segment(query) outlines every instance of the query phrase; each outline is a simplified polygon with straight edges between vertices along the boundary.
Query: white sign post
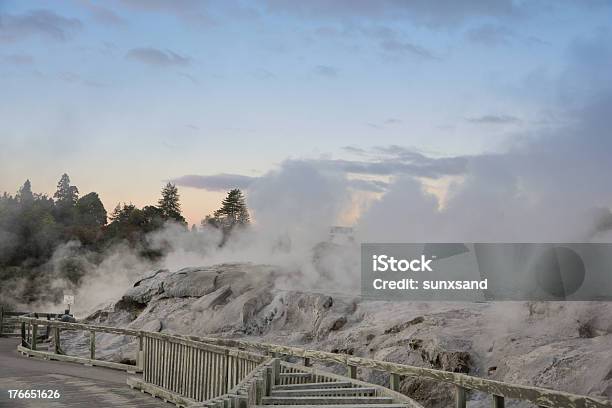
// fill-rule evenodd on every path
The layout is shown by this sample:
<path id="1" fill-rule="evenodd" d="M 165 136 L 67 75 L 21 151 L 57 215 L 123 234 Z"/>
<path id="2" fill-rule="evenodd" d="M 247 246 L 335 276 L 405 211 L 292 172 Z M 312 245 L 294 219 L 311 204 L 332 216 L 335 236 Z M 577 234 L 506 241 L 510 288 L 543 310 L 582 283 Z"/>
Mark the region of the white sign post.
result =
<path id="1" fill-rule="evenodd" d="M 73 295 L 68 295 L 64 294 L 64 304 L 67 305 L 68 309 L 67 309 L 69 313 L 70 311 L 70 306 L 73 305 L 74 305 L 75 300 L 75 296 Z"/>

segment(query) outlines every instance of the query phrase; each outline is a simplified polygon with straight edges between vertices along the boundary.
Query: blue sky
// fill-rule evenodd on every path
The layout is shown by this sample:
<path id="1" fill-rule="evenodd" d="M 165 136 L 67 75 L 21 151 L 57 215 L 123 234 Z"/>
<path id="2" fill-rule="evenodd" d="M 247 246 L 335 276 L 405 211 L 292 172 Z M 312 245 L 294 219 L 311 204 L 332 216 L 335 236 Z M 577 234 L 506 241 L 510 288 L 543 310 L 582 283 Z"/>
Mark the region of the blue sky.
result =
<path id="1" fill-rule="evenodd" d="M 533 134 L 566 125 L 568 110 L 577 108 L 598 90 L 573 71 L 594 75 L 587 67 L 600 64 L 599 55 L 588 48 L 610 40 L 612 3 L 603 1 L 391 1 L 333 1 L 285 2 L 273 0 L 259 2 L 132 0 L 47 2 L 0 0 L 0 175 L 0 191 L 15 191 L 25 178 L 31 178 L 35 190 L 52 193 L 61 173 L 68 172 L 82 192 L 99 191 L 109 209 L 120 200 L 142 205 L 156 200 L 162 181 L 188 175 L 228 174 L 259 177 L 287 160 L 352 160 L 359 149 L 399 145 L 430 158 L 466 157 L 500 151 Z M 180 188 L 188 218 L 194 223 L 216 206 L 222 192 L 184 186 Z"/>

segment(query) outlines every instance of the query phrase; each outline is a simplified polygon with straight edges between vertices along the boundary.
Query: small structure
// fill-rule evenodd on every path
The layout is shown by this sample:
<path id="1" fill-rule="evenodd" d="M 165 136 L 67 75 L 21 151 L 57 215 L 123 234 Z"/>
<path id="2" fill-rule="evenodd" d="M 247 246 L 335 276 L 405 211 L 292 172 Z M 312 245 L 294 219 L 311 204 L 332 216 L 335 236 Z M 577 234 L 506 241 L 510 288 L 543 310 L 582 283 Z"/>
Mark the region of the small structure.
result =
<path id="1" fill-rule="evenodd" d="M 338 226 L 331 226 L 330 229 L 330 234 L 329 241 L 333 243 L 340 244 L 346 244 L 354 242 L 354 230 L 352 227 Z"/>

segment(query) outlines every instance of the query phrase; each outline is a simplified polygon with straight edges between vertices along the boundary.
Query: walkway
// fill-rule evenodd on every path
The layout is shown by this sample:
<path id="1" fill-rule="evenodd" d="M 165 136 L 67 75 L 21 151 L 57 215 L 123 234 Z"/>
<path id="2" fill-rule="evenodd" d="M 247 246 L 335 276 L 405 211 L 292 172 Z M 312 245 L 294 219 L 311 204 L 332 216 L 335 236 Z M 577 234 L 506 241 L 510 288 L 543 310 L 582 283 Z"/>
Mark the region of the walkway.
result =
<path id="1" fill-rule="evenodd" d="M 98 367 L 89 367 L 72 363 L 53 361 L 22 357 L 16 350 L 20 340 L 15 338 L 0 338 L 0 408 L 28 408 L 33 407 L 55 408 L 66 407 L 107 408 L 111 407 L 134 408 L 168 408 L 173 406 L 136 390 L 132 390 L 126 385 L 127 373 L 121 371 Z M 13 389 L 24 390 L 58 390 L 61 398 L 55 399 L 9 399 L 8 391 Z"/>

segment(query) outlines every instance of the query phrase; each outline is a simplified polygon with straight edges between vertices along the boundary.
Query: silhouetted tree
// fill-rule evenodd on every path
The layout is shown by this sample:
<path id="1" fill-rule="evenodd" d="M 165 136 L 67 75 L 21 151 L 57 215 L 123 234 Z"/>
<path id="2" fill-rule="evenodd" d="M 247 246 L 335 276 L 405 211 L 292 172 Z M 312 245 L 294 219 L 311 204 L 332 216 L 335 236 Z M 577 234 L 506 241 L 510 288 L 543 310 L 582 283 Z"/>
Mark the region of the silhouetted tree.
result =
<path id="1" fill-rule="evenodd" d="M 173 183 L 168 182 L 162 190 L 162 196 L 158 202 L 158 207 L 161 211 L 162 216 L 167 220 L 173 220 L 182 224 L 186 225 L 185 219 L 181 213 L 181 208 L 179 200 L 180 196 L 179 196 L 177 187 Z"/>
<path id="2" fill-rule="evenodd" d="M 221 226 L 227 228 L 232 228 L 236 226 L 245 226 L 250 223 L 250 219 L 244 196 L 239 189 L 232 189 L 223 201 L 221 208 L 214 213 L 214 217 Z"/>
<path id="3" fill-rule="evenodd" d="M 75 206 L 79 224 L 89 226 L 94 226 L 101 227 L 107 224 L 107 213 L 97 193 L 91 192 L 78 199 Z"/>
<path id="4" fill-rule="evenodd" d="M 65 172 L 59 180 L 56 191 L 54 195 L 55 200 L 55 206 L 56 220 L 63 224 L 68 225 L 74 223 L 75 213 L 74 209 L 78 198 L 78 187 L 70 185 L 70 178 Z"/>
<path id="5" fill-rule="evenodd" d="M 235 228 L 246 227 L 250 222 L 250 218 L 244 196 L 239 189 L 232 189 L 223 201 L 221 208 L 214 212 L 213 216 L 208 215 L 201 223 L 202 227 L 211 227 L 220 229 L 223 233 L 223 237 L 220 246 L 224 245 L 231 233 Z"/>
<path id="6" fill-rule="evenodd" d="M 24 183 L 22 187 L 20 188 L 16 197 L 21 203 L 30 203 L 32 202 L 34 197 L 32 191 L 31 187 L 31 183 L 29 179 L 27 179 Z"/>
<path id="7" fill-rule="evenodd" d="M 57 190 L 54 195 L 57 204 L 75 206 L 78 199 L 79 192 L 77 187 L 70 185 L 70 178 L 65 172 L 61 177 L 59 181 L 57 186 Z"/>

